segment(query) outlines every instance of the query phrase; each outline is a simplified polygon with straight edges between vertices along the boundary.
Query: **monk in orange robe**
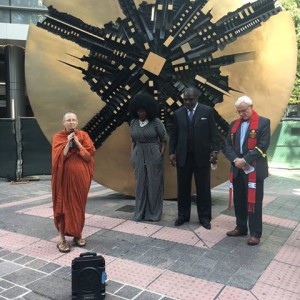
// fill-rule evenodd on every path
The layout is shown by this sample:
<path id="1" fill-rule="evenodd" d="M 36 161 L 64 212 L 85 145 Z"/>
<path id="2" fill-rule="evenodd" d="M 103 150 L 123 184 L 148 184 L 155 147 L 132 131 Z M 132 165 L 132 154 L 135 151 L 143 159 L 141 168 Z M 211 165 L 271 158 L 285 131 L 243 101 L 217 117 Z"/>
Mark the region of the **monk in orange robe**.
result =
<path id="1" fill-rule="evenodd" d="M 85 221 L 85 212 L 88 194 L 94 170 L 94 163 L 93 156 L 96 151 L 92 141 L 87 133 L 81 130 L 76 129 L 78 122 L 76 115 L 73 113 L 66 113 L 63 118 L 63 123 L 64 129 L 54 135 L 52 146 L 52 194 L 54 217 L 54 222 L 60 236 L 60 241 L 57 245 L 60 252 L 70 252 L 70 245 L 65 241 L 65 236 L 70 236 L 74 237 L 73 242 L 78 246 L 85 246 L 86 242 L 82 237 L 82 232 Z"/>

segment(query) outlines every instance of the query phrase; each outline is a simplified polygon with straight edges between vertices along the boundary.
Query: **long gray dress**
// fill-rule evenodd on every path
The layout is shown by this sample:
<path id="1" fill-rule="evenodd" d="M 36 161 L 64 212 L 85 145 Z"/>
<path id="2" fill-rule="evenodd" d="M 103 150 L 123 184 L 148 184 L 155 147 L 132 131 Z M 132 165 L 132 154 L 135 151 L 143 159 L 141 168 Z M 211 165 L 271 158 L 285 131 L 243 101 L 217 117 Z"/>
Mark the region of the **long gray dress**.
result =
<path id="1" fill-rule="evenodd" d="M 167 140 L 166 130 L 162 122 L 157 118 L 156 118 L 143 127 L 140 127 L 139 120 L 135 119 L 131 122 L 131 138 L 135 146 L 131 154 L 131 162 L 135 171 L 136 187 L 136 200 L 135 211 L 133 219 L 137 221 L 144 219 L 150 221 L 158 221 L 161 219 L 163 204 L 163 190 L 164 186 L 163 177 L 163 158 L 160 151 L 160 143 Z"/>

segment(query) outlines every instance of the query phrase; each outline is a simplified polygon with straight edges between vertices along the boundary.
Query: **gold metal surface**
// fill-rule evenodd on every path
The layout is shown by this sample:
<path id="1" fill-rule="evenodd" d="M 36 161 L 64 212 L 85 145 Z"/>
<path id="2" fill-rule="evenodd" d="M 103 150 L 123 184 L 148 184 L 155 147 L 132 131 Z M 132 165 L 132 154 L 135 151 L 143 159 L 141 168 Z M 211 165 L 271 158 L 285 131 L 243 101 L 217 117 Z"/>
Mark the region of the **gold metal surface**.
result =
<path id="1" fill-rule="evenodd" d="M 143 66 L 143 68 L 151 73 L 157 75 L 157 77 L 160 73 L 166 61 L 166 59 L 152 52 L 150 52 Z"/>
<path id="2" fill-rule="evenodd" d="M 258 113 L 271 119 L 272 133 L 278 124 L 287 105 L 293 85 L 296 68 L 296 59 L 297 55 L 296 38 L 292 18 L 288 12 L 283 12 L 271 18 L 260 27 L 248 34 L 238 39 L 223 50 L 215 53 L 215 57 L 228 54 L 236 54 L 250 52 L 249 56 L 232 65 L 221 68 L 222 74 L 229 77 L 229 86 L 246 94 L 254 100 L 254 108 Z M 47 138 L 51 141 L 53 134 L 62 128 L 62 115 L 68 111 L 74 111 L 77 115 L 80 123 L 84 124 L 94 116 L 104 105 L 97 95 L 90 91 L 88 84 L 83 81 L 81 72 L 70 68 L 58 61 L 60 60 L 77 65 L 81 63 L 67 53 L 80 57 L 88 52 L 76 44 L 62 39 L 35 26 L 31 25 L 29 31 L 25 55 L 25 66 L 27 90 L 34 115 Z M 135 180 L 130 162 L 130 131 L 127 123 L 116 129 L 113 133 L 97 151 L 95 157 L 95 174 L 94 179 L 101 184 L 114 190 L 129 195 L 134 195 Z M 77 0 L 45 0 L 46 5 L 52 5 L 59 10 L 67 12 L 89 24 L 100 27 L 104 24 L 123 16 L 117 0 L 91 0 L 87 1 Z M 210 0 L 203 10 L 207 11 L 213 8 L 212 13 L 215 21 L 244 4 L 242 0 Z M 223 103 L 218 104 L 214 107 L 228 123 L 236 118 L 234 102 L 240 94 L 236 92 L 230 92 L 231 97 L 225 95 Z M 176 198 L 176 170 L 169 164 L 167 152 L 165 158 L 165 199 Z M 229 163 L 221 156 L 217 171 L 212 171 L 212 187 L 229 179 Z M 81 66 L 86 67 L 83 61 Z M 156 1 L 147 1 L 152 3 Z"/>

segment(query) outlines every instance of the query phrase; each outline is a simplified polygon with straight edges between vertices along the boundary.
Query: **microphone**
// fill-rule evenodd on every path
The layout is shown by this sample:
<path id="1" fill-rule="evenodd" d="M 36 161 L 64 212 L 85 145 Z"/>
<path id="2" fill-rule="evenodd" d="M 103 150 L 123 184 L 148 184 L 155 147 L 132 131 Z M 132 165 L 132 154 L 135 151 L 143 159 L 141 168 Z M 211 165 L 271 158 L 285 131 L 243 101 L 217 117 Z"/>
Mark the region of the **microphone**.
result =
<path id="1" fill-rule="evenodd" d="M 73 139 L 69 141 L 69 147 L 72 148 L 73 146 Z M 69 131 L 70 134 L 74 132 L 75 131 L 72 127 Z"/>

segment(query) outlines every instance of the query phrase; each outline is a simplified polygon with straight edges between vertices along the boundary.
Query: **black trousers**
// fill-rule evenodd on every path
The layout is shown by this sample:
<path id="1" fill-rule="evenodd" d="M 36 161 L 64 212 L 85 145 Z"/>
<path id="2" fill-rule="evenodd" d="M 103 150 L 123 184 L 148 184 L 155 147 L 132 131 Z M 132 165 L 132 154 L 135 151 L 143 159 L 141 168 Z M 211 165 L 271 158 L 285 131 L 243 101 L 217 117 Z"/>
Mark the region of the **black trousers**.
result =
<path id="1" fill-rule="evenodd" d="M 238 175 L 234 178 L 233 183 L 233 187 L 234 205 L 236 220 L 236 226 L 241 232 L 246 233 L 248 232 L 248 222 L 249 226 L 250 236 L 254 236 L 260 238 L 262 234 L 262 206 L 264 187 L 264 180 L 256 181 L 256 190 L 255 213 L 248 212 L 248 201 L 247 203 L 248 195 L 248 175 L 245 174 L 244 171 L 240 170 Z"/>
<path id="2" fill-rule="evenodd" d="M 197 167 L 193 156 L 188 156 L 185 164 L 182 168 L 177 166 L 177 175 L 178 197 L 178 217 L 187 221 L 190 220 L 191 206 L 191 195 L 192 179 L 193 173 L 195 179 L 197 202 L 197 210 L 199 221 L 211 221 L 211 199 L 210 176 L 210 166 L 204 167 Z"/>

